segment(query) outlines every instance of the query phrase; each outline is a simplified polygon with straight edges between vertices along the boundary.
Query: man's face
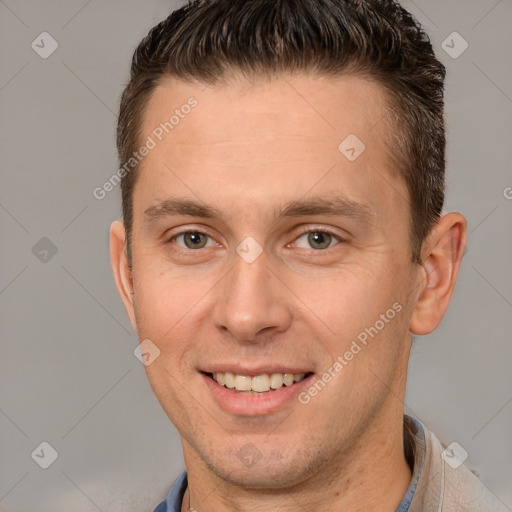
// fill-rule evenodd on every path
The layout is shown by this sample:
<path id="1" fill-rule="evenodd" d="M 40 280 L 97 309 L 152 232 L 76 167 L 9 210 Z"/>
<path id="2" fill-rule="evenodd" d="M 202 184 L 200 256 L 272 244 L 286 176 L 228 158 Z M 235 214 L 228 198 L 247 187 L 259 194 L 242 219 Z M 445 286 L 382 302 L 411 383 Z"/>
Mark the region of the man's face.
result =
<path id="1" fill-rule="evenodd" d="M 160 349 L 160 355 L 146 370 L 151 385 L 164 410 L 182 435 L 185 460 L 207 465 L 214 473 L 237 484 L 252 488 L 292 486 L 325 468 L 334 461 L 347 460 L 357 443 L 389 434 L 384 431 L 403 411 L 402 397 L 410 342 L 408 329 L 418 269 L 412 264 L 408 233 L 410 214 L 406 186 L 391 168 L 389 127 L 383 91 L 379 86 L 361 78 L 315 79 L 304 77 L 209 87 L 168 81 L 157 88 L 146 108 L 141 141 L 151 135 L 158 143 L 143 160 L 133 199 L 133 246 L 134 317 L 140 340 L 149 339 Z M 231 390 L 211 378 L 217 371 L 230 386 L 235 374 L 237 386 L 279 386 L 283 378 L 276 374 L 306 374 L 304 380 L 264 392 L 242 392 Z M 198 104 L 159 142 L 153 131 L 192 96 Z M 186 200 L 206 210 L 171 208 L 173 200 Z"/>

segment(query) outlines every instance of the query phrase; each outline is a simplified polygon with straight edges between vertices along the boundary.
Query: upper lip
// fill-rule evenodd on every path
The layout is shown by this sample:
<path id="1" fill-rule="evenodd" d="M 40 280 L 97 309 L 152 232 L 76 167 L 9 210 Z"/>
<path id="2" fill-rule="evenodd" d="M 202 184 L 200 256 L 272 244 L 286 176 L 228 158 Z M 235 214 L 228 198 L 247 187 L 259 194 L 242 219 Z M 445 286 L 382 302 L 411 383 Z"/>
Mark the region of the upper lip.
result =
<path id="1" fill-rule="evenodd" d="M 253 376 L 268 374 L 270 375 L 274 373 L 291 374 L 312 373 L 311 369 L 309 369 L 303 366 L 290 366 L 278 365 L 274 364 L 252 366 L 248 366 L 237 364 L 217 364 L 209 365 L 201 369 L 204 373 L 218 373 L 216 372 L 224 373 L 229 372 L 236 375 Z"/>

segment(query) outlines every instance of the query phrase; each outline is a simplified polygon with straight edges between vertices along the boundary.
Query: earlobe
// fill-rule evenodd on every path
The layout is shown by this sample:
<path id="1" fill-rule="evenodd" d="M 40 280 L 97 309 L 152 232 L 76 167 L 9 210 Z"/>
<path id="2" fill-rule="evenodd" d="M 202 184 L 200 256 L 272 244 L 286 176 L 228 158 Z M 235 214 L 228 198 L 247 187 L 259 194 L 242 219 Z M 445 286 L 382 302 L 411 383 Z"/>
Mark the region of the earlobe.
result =
<path id="1" fill-rule="evenodd" d="M 438 327 L 448 308 L 455 286 L 461 262 L 466 249 L 467 235 L 467 220 L 459 213 L 454 212 L 444 215 L 439 221 L 423 244 L 422 261 L 417 283 L 417 297 L 409 329 L 413 334 L 420 335 L 428 334 Z"/>
<path id="2" fill-rule="evenodd" d="M 133 298 L 134 291 L 133 287 L 132 272 L 127 260 L 126 249 L 126 231 L 123 223 L 119 220 L 113 222 L 110 228 L 110 256 L 114 279 L 119 293 L 128 314 L 128 315 L 133 328 L 137 333 L 137 329 L 134 311 Z"/>

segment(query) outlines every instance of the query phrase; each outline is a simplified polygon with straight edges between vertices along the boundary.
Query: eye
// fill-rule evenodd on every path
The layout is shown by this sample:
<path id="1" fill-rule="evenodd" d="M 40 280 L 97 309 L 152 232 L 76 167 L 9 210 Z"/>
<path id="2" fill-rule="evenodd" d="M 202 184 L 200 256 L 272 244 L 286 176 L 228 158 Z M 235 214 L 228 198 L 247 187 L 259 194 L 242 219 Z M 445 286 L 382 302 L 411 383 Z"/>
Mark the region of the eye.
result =
<path id="1" fill-rule="evenodd" d="M 202 232 L 198 231 L 186 231 L 173 236 L 168 242 L 174 242 L 179 248 L 184 249 L 200 249 L 204 248 L 208 246 L 215 245 L 214 241 L 206 234 Z M 209 245 L 207 245 L 208 239 L 210 239 L 212 243 Z M 179 240 L 182 240 L 181 244 L 176 242 Z"/>
<path id="2" fill-rule="evenodd" d="M 304 233 L 295 240 L 297 240 L 296 245 L 303 248 L 308 249 L 313 248 L 314 250 L 318 250 L 327 249 L 331 247 L 342 240 L 341 238 L 327 231 L 321 230 L 311 230 Z M 309 244 L 309 247 L 302 245 L 298 242 L 303 239 L 303 243 Z"/>

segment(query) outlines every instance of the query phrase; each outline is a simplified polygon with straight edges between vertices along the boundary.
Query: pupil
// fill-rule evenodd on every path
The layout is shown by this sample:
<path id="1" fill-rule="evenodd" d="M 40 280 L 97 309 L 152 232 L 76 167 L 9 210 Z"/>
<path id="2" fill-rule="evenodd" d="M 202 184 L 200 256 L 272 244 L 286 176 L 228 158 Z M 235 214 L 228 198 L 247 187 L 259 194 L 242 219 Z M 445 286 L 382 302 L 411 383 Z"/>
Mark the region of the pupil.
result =
<path id="1" fill-rule="evenodd" d="M 309 243 L 313 246 L 316 244 L 320 244 L 321 247 L 313 247 L 316 248 L 326 248 L 329 246 L 330 242 L 330 236 L 328 233 L 318 232 L 314 232 L 309 234 Z"/>
<path id="2" fill-rule="evenodd" d="M 187 240 L 188 239 L 191 243 L 192 248 L 196 248 L 200 245 L 202 241 L 201 238 L 204 234 L 196 232 L 192 232 L 187 234 L 186 233 L 185 240 Z"/>

